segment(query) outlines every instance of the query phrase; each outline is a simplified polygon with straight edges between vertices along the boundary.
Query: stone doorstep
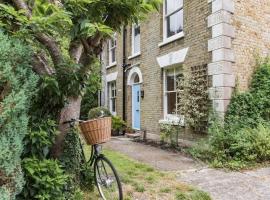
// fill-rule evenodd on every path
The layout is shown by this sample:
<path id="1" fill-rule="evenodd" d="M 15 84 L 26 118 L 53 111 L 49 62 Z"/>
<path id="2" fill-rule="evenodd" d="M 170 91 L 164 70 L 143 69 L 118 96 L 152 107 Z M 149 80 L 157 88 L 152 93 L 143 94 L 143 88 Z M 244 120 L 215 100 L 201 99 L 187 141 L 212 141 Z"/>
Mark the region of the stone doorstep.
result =
<path id="1" fill-rule="evenodd" d="M 127 133 L 124 135 L 128 138 L 132 138 L 135 139 L 136 138 L 140 138 L 141 137 L 141 133 Z"/>

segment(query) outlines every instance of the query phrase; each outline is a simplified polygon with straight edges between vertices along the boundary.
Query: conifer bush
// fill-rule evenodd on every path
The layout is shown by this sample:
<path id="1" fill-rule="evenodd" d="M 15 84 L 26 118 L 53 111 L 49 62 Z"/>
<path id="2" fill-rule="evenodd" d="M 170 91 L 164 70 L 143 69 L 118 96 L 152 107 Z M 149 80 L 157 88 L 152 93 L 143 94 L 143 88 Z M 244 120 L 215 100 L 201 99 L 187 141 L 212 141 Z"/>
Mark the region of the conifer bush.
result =
<path id="1" fill-rule="evenodd" d="M 23 139 L 27 132 L 28 120 L 28 112 L 31 100 L 37 81 L 37 76 L 33 74 L 29 63 L 31 62 L 31 50 L 26 46 L 16 39 L 10 38 L 0 32 L 0 134 L 0 182 L 1 200 L 15 199 L 16 195 L 21 192 L 24 182 L 21 166 L 21 161 L 20 157 L 23 150 Z"/>

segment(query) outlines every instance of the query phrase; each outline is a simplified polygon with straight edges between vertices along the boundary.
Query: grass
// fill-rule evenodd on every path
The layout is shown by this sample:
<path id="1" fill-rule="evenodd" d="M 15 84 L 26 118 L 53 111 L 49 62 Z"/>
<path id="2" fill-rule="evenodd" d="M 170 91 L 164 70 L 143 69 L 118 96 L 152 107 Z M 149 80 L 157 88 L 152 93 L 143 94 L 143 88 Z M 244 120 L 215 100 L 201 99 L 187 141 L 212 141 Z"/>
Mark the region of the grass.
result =
<path id="1" fill-rule="evenodd" d="M 156 170 L 152 167 L 148 165 L 140 163 L 124 155 L 117 152 L 105 149 L 104 153 L 112 162 L 116 168 L 120 176 L 122 182 L 124 194 L 124 200 L 132 200 L 139 199 L 150 200 L 154 199 L 171 200 L 211 200 L 207 193 L 198 190 L 185 184 L 178 182 L 175 177 L 175 173 L 169 173 L 161 172 Z M 86 194 L 85 200 L 98 200 L 98 195 L 96 191 L 90 194 Z"/>

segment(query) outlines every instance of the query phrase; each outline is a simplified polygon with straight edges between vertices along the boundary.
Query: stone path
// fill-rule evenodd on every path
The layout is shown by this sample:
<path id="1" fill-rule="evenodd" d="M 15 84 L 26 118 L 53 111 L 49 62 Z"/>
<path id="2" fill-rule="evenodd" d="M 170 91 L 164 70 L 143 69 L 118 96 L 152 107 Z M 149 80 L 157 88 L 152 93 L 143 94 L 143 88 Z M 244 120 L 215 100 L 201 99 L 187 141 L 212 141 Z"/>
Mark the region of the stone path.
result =
<path id="1" fill-rule="evenodd" d="M 105 147 L 122 153 L 132 158 L 141 162 L 147 163 L 159 170 L 166 171 L 173 171 L 177 173 L 177 177 L 179 181 L 188 183 L 208 192 L 214 200 L 270 200 L 270 168 L 265 168 L 251 171 L 237 172 L 227 172 L 223 170 L 218 170 L 209 168 L 206 166 L 180 154 L 170 152 L 157 148 L 151 146 L 133 142 L 129 139 L 125 138 L 113 138 L 111 142 L 107 143 Z"/>

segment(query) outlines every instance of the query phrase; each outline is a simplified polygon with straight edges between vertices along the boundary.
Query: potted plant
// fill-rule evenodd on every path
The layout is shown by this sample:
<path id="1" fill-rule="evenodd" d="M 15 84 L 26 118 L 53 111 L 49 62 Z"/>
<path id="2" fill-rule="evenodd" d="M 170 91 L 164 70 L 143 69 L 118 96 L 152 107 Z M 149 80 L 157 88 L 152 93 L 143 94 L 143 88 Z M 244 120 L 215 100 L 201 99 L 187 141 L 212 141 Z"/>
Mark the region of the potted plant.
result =
<path id="1" fill-rule="evenodd" d="M 112 119 L 112 135 L 114 136 L 118 136 L 123 133 L 123 129 L 124 131 L 126 127 L 126 124 L 121 118 L 117 116 L 113 116 Z"/>
<path id="2" fill-rule="evenodd" d="M 101 117 L 111 117 L 112 115 L 108 109 L 104 107 L 97 107 L 92 109 L 91 109 L 88 114 L 88 118 L 91 119 L 95 119 Z"/>

